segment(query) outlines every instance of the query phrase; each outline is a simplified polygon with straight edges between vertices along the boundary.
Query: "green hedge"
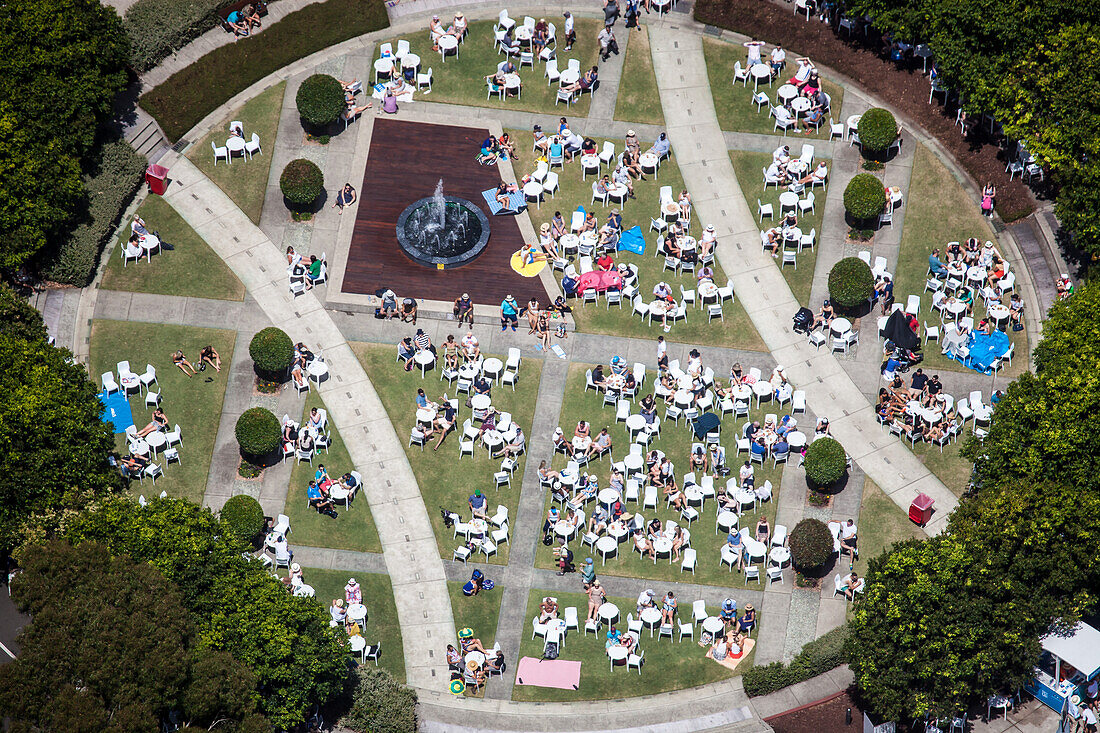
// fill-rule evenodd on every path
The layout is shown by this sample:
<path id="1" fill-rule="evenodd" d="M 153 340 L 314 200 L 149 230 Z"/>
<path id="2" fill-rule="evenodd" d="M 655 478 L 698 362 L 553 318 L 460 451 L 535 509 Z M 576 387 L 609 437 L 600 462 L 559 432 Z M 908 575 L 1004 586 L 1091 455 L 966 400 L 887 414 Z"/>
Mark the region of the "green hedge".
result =
<path id="1" fill-rule="evenodd" d="M 297 60 L 346 40 L 387 27 L 389 23 L 383 0 L 326 0 L 306 7 L 265 28 L 263 32 L 216 49 L 140 97 L 140 105 L 154 117 L 171 140 L 176 141 L 225 101 L 272 73 Z"/>
<path id="2" fill-rule="evenodd" d="M 245 543 L 251 544 L 264 528 L 265 517 L 263 509 L 256 499 L 246 494 L 237 494 L 228 499 L 221 509 L 219 516 L 228 533 Z"/>
<path id="3" fill-rule="evenodd" d="M 255 371 L 265 378 L 275 381 L 281 381 L 285 379 L 294 356 L 294 344 L 288 334 L 276 327 L 267 327 L 256 333 L 251 340 L 249 346 L 249 354 L 254 363 Z"/>
<path id="4" fill-rule="evenodd" d="M 289 203 L 296 206 L 307 207 L 315 202 L 322 192 L 324 187 L 323 173 L 317 165 L 308 159 L 301 158 L 293 160 L 286 165 L 280 177 L 280 188 L 284 196 Z"/>
<path id="5" fill-rule="evenodd" d="M 834 439 L 829 437 L 822 437 L 813 441 L 807 449 L 804 461 L 807 479 L 812 485 L 826 487 L 834 484 L 842 478 L 847 468 L 847 458 L 846 453 L 842 445 Z"/>
<path id="6" fill-rule="evenodd" d="M 891 112 L 882 108 L 873 108 L 862 114 L 858 125 L 857 132 L 862 150 L 874 153 L 885 151 L 898 137 L 898 129 L 896 121 Z"/>
<path id="7" fill-rule="evenodd" d="M 832 558 L 834 544 L 832 534 L 825 523 L 815 518 L 804 518 L 791 530 L 788 540 L 792 563 L 799 571 L 809 573 L 816 573 Z"/>
<path id="8" fill-rule="evenodd" d="M 105 143 L 101 148 L 91 174 L 84 177 L 84 185 L 88 201 L 88 217 L 73 229 L 66 240 L 41 255 L 41 269 L 46 278 L 53 281 L 82 287 L 88 284 L 94 275 L 104 243 L 112 233 L 119 219 L 141 184 L 147 161 L 128 144 L 122 141 Z"/>
<path id="9" fill-rule="evenodd" d="M 126 11 L 123 21 L 123 27 L 130 41 L 130 63 L 136 71 L 143 72 L 154 67 L 159 62 L 195 38 L 218 25 L 220 19 L 216 10 L 229 4 L 231 0 L 138 0 Z"/>
<path id="10" fill-rule="evenodd" d="M 848 626 L 842 626 L 805 645 L 788 666 L 779 661 L 766 665 L 750 667 L 743 675 L 743 684 L 745 692 L 751 697 L 764 695 L 812 678 L 841 666 L 846 661 L 843 654 L 843 646 L 848 636 Z"/>
<path id="11" fill-rule="evenodd" d="M 856 257 L 848 257 L 837 262 L 830 271 L 828 277 L 828 288 L 833 305 L 843 310 L 851 309 L 859 306 L 869 299 L 874 289 L 874 276 L 869 265 Z"/>
<path id="12" fill-rule="evenodd" d="M 337 120 L 345 107 L 345 94 L 339 81 L 330 75 L 322 74 L 314 74 L 302 82 L 296 95 L 296 105 L 303 123 L 314 128 L 324 128 Z"/>
<path id="13" fill-rule="evenodd" d="M 250 462 L 257 463 L 274 452 L 279 447 L 282 436 L 281 426 L 277 417 L 269 410 L 259 407 L 254 407 L 243 412 L 236 422 L 235 429 L 235 436 L 239 445 L 241 454 L 249 459 L 256 458 Z"/>
<path id="14" fill-rule="evenodd" d="M 886 201 L 885 189 L 881 180 L 870 173 L 861 173 L 852 178 L 845 189 L 843 196 L 845 210 L 855 221 L 864 221 L 874 219 L 884 212 Z"/>

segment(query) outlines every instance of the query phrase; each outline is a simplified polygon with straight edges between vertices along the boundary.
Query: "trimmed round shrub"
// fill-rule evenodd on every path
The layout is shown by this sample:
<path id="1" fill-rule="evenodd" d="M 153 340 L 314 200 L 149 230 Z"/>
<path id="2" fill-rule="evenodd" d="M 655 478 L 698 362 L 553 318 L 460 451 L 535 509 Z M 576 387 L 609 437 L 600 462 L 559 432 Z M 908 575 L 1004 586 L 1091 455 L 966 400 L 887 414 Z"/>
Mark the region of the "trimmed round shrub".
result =
<path id="1" fill-rule="evenodd" d="M 884 186 L 880 179 L 869 173 L 861 173 L 853 177 L 845 189 L 843 199 L 845 210 L 852 219 L 858 221 L 864 221 L 876 218 L 883 213 L 886 203 L 886 195 Z"/>
<path id="2" fill-rule="evenodd" d="M 869 265 L 856 257 L 850 257 L 839 260 L 829 272 L 828 281 L 829 294 L 833 305 L 843 310 L 855 308 L 861 305 L 869 299 L 874 290 L 874 276 Z"/>
<path id="3" fill-rule="evenodd" d="M 891 112 L 882 108 L 872 108 L 863 114 L 860 119 L 857 130 L 862 150 L 875 153 L 885 151 L 898 138 L 898 129 L 896 121 Z"/>
<path id="4" fill-rule="evenodd" d="M 265 519 L 263 509 L 257 500 L 245 494 L 238 494 L 227 500 L 220 512 L 221 521 L 227 532 L 243 542 L 250 543 L 259 535 L 263 528 Z"/>
<path id="5" fill-rule="evenodd" d="M 843 446 L 833 438 L 821 437 L 812 442 L 807 449 L 804 462 L 808 481 L 817 486 L 829 486 L 835 484 L 843 477 L 847 467 L 847 458 Z"/>
<path id="6" fill-rule="evenodd" d="M 294 353 L 294 345 L 290 337 L 281 329 L 274 327 L 267 327 L 254 335 L 249 345 L 249 353 L 254 363 L 254 368 L 258 374 L 273 381 L 281 381 L 285 378 L 292 361 Z"/>
<path id="7" fill-rule="evenodd" d="M 805 574 L 812 574 L 821 570 L 832 557 L 834 544 L 832 535 L 825 523 L 817 519 L 807 518 L 800 521 L 790 533 L 788 541 L 792 562 L 796 569 Z"/>
<path id="8" fill-rule="evenodd" d="M 296 95 L 296 105 L 301 118 L 305 124 L 317 128 L 323 128 L 336 121 L 345 108 L 345 96 L 342 86 L 338 80 L 331 76 L 322 74 L 314 74 L 303 81 Z"/>
<path id="9" fill-rule="evenodd" d="M 288 163 L 280 176 L 280 188 L 286 200 L 293 205 L 307 207 L 313 204 L 322 193 L 324 185 L 323 173 L 316 164 L 306 159 L 296 159 Z"/>
<path id="10" fill-rule="evenodd" d="M 235 436 L 239 445 L 241 454 L 248 458 L 256 458 L 252 462 L 256 463 L 274 452 L 280 445 L 282 435 L 280 421 L 271 411 L 264 408 L 256 407 L 247 410 L 238 418 L 235 428 Z"/>

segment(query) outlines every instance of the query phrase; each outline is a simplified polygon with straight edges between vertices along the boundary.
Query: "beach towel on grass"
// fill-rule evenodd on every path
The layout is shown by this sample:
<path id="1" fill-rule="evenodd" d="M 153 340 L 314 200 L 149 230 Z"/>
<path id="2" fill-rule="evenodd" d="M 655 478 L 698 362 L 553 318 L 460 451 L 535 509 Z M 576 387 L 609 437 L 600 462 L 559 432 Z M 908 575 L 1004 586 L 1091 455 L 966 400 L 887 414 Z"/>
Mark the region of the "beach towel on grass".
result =
<path id="1" fill-rule="evenodd" d="M 955 359 L 970 369 L 987 374 L 992 372 L 991 365 L 1009 350 L 1010 342 L 1007 334 L 995 329 L 991 335 L 980 332 L 972 334 L 968 357 L 964 358 L 956 355 Z"/>
<path id="2" fill-rule="evenodd" d="M 509 209 L 504 209 L 496 198 L 496 189 L 494 188 L 483 192 L 483 196 L 493 215 L 514 215 L 526 207 L 526 201 L 522 192 L 514 192 L 509 194 Z"/>
<path id="3" fill-rule="evenodd" d="M 741 657 L 733 658 L 727 657 L 722 660 L 714 660 L 710 650 L 708 649 L 705 657 L 714 661 L 731 670 L 735 670 L 738 665 L 751 651 L 755 647 L 755 642 L 752 638 L 744 640 Z"/>
<path id="4" fill-rule="evenodd" d="M 629 251 L 639 255 L 643 255 L 645 251 L 645 244 L 642 231 L 640 227 L 636 225 L 622 233 L 618 245 L 618 251 Z"/>
<path id="5" fill-rule="evenodd" d="M 124 433 L 127 428 L 134 425 L 131 408 L 125 395 L 121 392 L 116 392 L 108 395 L 101 391 L 98 398 L 103 405 L 102 419 L 112 424 L 115 433 Z"/>
<path id="6" fill-rule="evenodd" d="M 520 659 L 516 675 L 516 684 L 574 690 L 579 689 L 581 662 L 557 659 L 553 660 L 541 660 L 537 658 L 524 656 Z"/>

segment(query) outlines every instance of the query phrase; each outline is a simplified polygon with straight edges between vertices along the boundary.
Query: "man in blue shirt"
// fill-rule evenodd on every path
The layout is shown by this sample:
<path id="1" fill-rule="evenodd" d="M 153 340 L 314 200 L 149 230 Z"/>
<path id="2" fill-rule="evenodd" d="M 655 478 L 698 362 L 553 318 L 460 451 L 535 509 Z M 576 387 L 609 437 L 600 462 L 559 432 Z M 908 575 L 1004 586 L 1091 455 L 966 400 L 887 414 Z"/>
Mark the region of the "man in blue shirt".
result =
<path id="1" fill-rule="evenodd" d="M 479 488 L 468 499 L 468 503 L 475 518 L 487 519 L 487 500 L 482 494 Z"/>
<path id="2" fill-rule="evenodd" d="M 727 626 L 733 624 L 736 620 L 737 603 L 731 598 L 726 598 L 723 602 L 721 607 L 719 616 Z"/>
<path id="3" fill-rule="evenodd" d="M 518 316 L 518 305 L 513 296 L 509 293 L 501 304 L 501 328 L 502 332 L 506 330 L 509 324 L 514 332 L 517 330 Z"/>
<path id="4" fill-rule="evenodd" d="M 934 276 L 944 276 L 948 274 L 948 271 L 942 262 L 939 257 L 939 248 L 934 249 L 929 257 L 929 269 Z"/>
<path id="5" fill-rule="evenodd" d="M 327 514 L 334 519 L 338 516 L 333 507 L 332 501 L 325 496 L 317 485 L 315 481 L 311 481 L 307 489 L 307 498 L 310 506 L 316 508 L 319 513 Z"/>

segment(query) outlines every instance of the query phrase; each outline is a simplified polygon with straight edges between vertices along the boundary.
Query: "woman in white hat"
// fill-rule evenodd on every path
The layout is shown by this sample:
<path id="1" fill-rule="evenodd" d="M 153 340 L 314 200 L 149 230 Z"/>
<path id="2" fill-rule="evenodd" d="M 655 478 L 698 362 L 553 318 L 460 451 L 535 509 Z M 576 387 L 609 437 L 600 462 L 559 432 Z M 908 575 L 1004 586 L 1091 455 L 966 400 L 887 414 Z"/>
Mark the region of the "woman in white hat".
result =
<path id="1" fill-rule="evenodd" d="M 712 254 L 717 244 L 715 229 L 713 225 L 708 225 L 705 229 L 700 240 L 701 254 L 705 256 Z"/>
<path id="2" fill-rule="evenodd" d="M 468 23 L 461 11 L 457 11 L 454 16 L 453 26 L 452 27 L 453 33 L 460 41 L 466 33 L 468 27 Z"/>
<path id="3" fill-rule="evenodd" d="M 296 586 L 303 583 L 303 577 L 302 570 L 299 564 L 295 562 L 290 565 L 288 576 L 281 579 L 285 586 Z"/>
<path id="4" fill-rule="evenodd" d="M 338 598 L 333 600 L 330 609 L 330 614 L 331 618 L 330 625 L 334 628 L 341 624 L 346 624 L 346 610 L 344 606 L 345 603 L 343 599 Z"/>
<path id="5" fill-rule="evenodd" d="M 354 578 L 350 578 L 345 587 L 345 600 L 349 605 L 362 603 L 362 592 L 360 587 Z"/>
<path id="6" fill-rule="evenodd" d="M 631 152 L 636 159 L 640 154 L 640 143 L 634 130 L 630 128 L 627 132 L 624 140 L 626 149 Z"/>

